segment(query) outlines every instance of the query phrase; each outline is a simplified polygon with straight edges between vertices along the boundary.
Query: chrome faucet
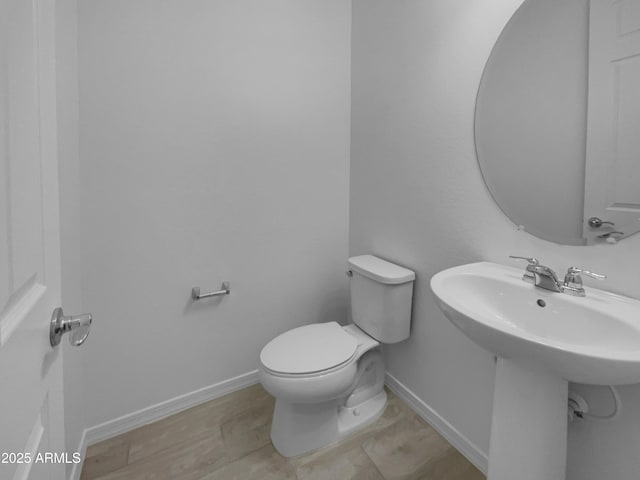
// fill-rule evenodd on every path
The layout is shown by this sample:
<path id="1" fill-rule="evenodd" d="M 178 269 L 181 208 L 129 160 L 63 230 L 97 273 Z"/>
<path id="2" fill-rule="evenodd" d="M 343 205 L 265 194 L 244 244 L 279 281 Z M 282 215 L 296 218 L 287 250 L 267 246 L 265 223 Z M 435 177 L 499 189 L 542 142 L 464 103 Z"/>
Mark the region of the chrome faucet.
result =
<path id="1" fill-rule="evenodd" d="M 526 260 L 528 264 L 525 269 L 525 273 L 523 276 L 523 280 L 533 284 L 538 287 L 557 292 L 562 292 L 561 285 L 555 272 L 550 267 L 540 264 L 538 259 L 531 257 L 526 257 L 510 256 L 510 258 Z"/>
<path id="2" fill-rule="evenodd" d="M 522 280 L 531 283 L 537 287 L 556 292 L 565 293 L 576 296 L 585 296 L 585 291 L 583 285 L 581 274 L 589 276 L 596 279 L 603 279 L 607 276 L 588 271 L 577 267 L 570 267 L 565 275 L 564 282 L 560 282 L 556 274 L 550 267 L 540 264 L 538 259 L 531 257 L 510 256 L 510 258 L 526 260 L 528 262 Z"/>

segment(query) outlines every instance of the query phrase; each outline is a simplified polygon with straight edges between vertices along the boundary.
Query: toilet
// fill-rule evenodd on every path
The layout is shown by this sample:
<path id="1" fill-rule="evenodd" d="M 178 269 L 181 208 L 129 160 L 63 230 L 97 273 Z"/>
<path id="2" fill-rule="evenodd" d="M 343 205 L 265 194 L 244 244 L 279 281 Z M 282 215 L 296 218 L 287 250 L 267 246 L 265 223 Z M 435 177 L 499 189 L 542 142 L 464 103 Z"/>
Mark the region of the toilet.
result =
<path id="1" fill-rule="evenodd" d="M 380 345 L 400 342 L 409 338 L 413 288 L 415 272 L 372 255 L 360 255 L 348 259 L 349 269 L 352 324 L 343 326 L 336 322 L 310 324 L 284 332 L 269 342 L 260 353 L 259 377 L 262 385 L 276 400 L 270 436 L 274 446 L 284 457 L 292 457 L 330 444 L 378 419 L 384 411 L 387 401 L 384 389 L 385 367 Z"/>

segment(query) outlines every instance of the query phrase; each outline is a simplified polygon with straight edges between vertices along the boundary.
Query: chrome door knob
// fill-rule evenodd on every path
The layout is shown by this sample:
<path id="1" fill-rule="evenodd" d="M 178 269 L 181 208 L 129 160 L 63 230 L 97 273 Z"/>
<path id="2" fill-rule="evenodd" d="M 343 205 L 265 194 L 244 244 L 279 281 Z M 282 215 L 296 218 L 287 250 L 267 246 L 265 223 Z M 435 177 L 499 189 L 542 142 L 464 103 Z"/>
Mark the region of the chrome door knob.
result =
<path id="1" fill-rule="evenodd" d="M 72 346 L 81 346 L 87 338 L 89 334 L 92 321 L 92 314 L 88 313 L 74 316 L 65 316 L 62 307 L 57 307 L 53 312 L 50 324 L 50 342 L 52 347 L 57 346 L 60 342 L 63 335 L 68 332 L 72 332 L 69 339 Z"/>
<path id="2" fill-rule="evenodd" d="M 604 225 L 611 225 L 612 227 L 615 225 L 614 222 L 608 221 L 604 221 L 597 217 L 590 217 L 587 222 L 590 227 L 593 228 L 599 228 Z"/>

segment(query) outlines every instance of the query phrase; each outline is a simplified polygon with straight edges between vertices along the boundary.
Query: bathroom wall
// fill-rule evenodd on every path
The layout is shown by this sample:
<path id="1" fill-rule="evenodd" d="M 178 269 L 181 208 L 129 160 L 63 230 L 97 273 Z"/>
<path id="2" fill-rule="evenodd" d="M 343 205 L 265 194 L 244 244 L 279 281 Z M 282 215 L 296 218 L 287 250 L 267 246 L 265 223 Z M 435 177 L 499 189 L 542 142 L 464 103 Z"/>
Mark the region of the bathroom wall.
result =
<path id="1" fill-rule="evenodd" d="M 80 190 L 78 143 L 78 81 L 77 58 L 77 0 L 56 0 L 56 34 L 58 141 L 59 183 L 62 283 L 62 306 L 67 314 L 78 314 L 85 311 L 82 296 L 82 271 L 80 207 L 81 203 Z M 65 436 L 67 451 L 75 452 L 80 444 L 85 425 L 84 376 L 85 348 L 74 348 L 66 339 L 62 342 L 64 371 Z M 70 475 L 74 464 L 68 464 L 67 468 Z"/>
<path id="2" fill-rule="evenodd" d="M 92 334 L 85 346 L 87 421 L 89 427 L 254 370 L 261 347 L 280 332 L 305 323 L 346 318 L 348 301 L 346 274 L 348 223 L 351 4 L 342 0 L 113 0 L 84 0 L 79 3 L 79 44 L 82 277 L 84 306 L 95 314 Z M 224 280 L 231 282 L 231 295 L 193 303 L 190 299 L 191 286 L 217 291 Z"/>
<path id="3" fill-rule="evenodd" d="M 350 209 L 350 255 L 371 252 L 416 270 L 412 332 L 410 340 L 387 348 L 387 370 L 476 447 L 488 453 L 494 370 L 493 357 L 470 341 L 447 321 L 436 305 L 429 286 L 430 276 L 447 267 L 482 260 L 521 266 L 507 255 L 534 255 L 560 272 L 574 263 L 608 275 L 604 288 L 640 298 L 640 234 L 616 244 L 591 247 L 566 247 L 539 240 L 517 229 L 494 203 L 483 182 L 475 156 L 473 129 L 475 98 L 481 75 L 493 44 L 521 0 L 477 1 L 353 0 L 352 66 L 352 123 Z M 640 462 L 637 452 L 640 442 L 640 388 L 633 386 L 620 388 L 624 407 L 621 417 L 611 422 L 583 421 L 569 426 L 568 480 L 629 480 L 637 478 Z M 588 398 L 608 409 L 606 393 L 602 387 L 587 387 Z M 514 188 L 536 188 L 514 177 Z"/>

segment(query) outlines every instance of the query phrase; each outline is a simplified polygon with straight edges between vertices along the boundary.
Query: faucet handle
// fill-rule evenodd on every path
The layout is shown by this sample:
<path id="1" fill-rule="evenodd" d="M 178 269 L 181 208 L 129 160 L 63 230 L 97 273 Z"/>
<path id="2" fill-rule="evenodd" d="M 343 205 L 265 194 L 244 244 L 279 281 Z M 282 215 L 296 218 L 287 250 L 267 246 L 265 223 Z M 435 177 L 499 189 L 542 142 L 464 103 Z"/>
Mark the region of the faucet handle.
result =
<path id="1" fill-rule="evenodd" d="M 539 264 L 539 260 L 534 257 L 530 257 L 514 256 L 510 255 L 509 258 L 516 259 L 526 260 L 529 264 L 530 265 L 535 266 Z"/>
<path id="2" fill-rule="evenodd" d="M 573 266 L 569 268 L 565 277 L 565 281 L 569 277 L 573 276 L 573 277 L 581 275 L 586 275 L 592 278 L 600 280 L 607 278 L 606 275 L 596 273 L 588 271 L 578 267 Z"/>
<path id="3" fill-rule="evenodd" d="M 578 267 L 572 266 L 568 270 L 565 276 L 563 287 L 563 292 L 577 296 L 585 296 L 585 292 L 581 275 L 586 275 L 593 278 L 601 280 L 606 278 L 606 275 L 599 274 L 582 269 Z"/>
<path id="4" fill-rule="evenodd" d="M 539 261 L 536 257 L 531 257 L 511 256 L 510 254 L 509 258 L 524 260 L 528 261 L 528 265 L 526 270 L 521 279 L 526 282 L 531 283 L 535 285 L 536 280 L 535 278 L 535 274 L 529 270 L 532 267 L 539 265 Z"/>

